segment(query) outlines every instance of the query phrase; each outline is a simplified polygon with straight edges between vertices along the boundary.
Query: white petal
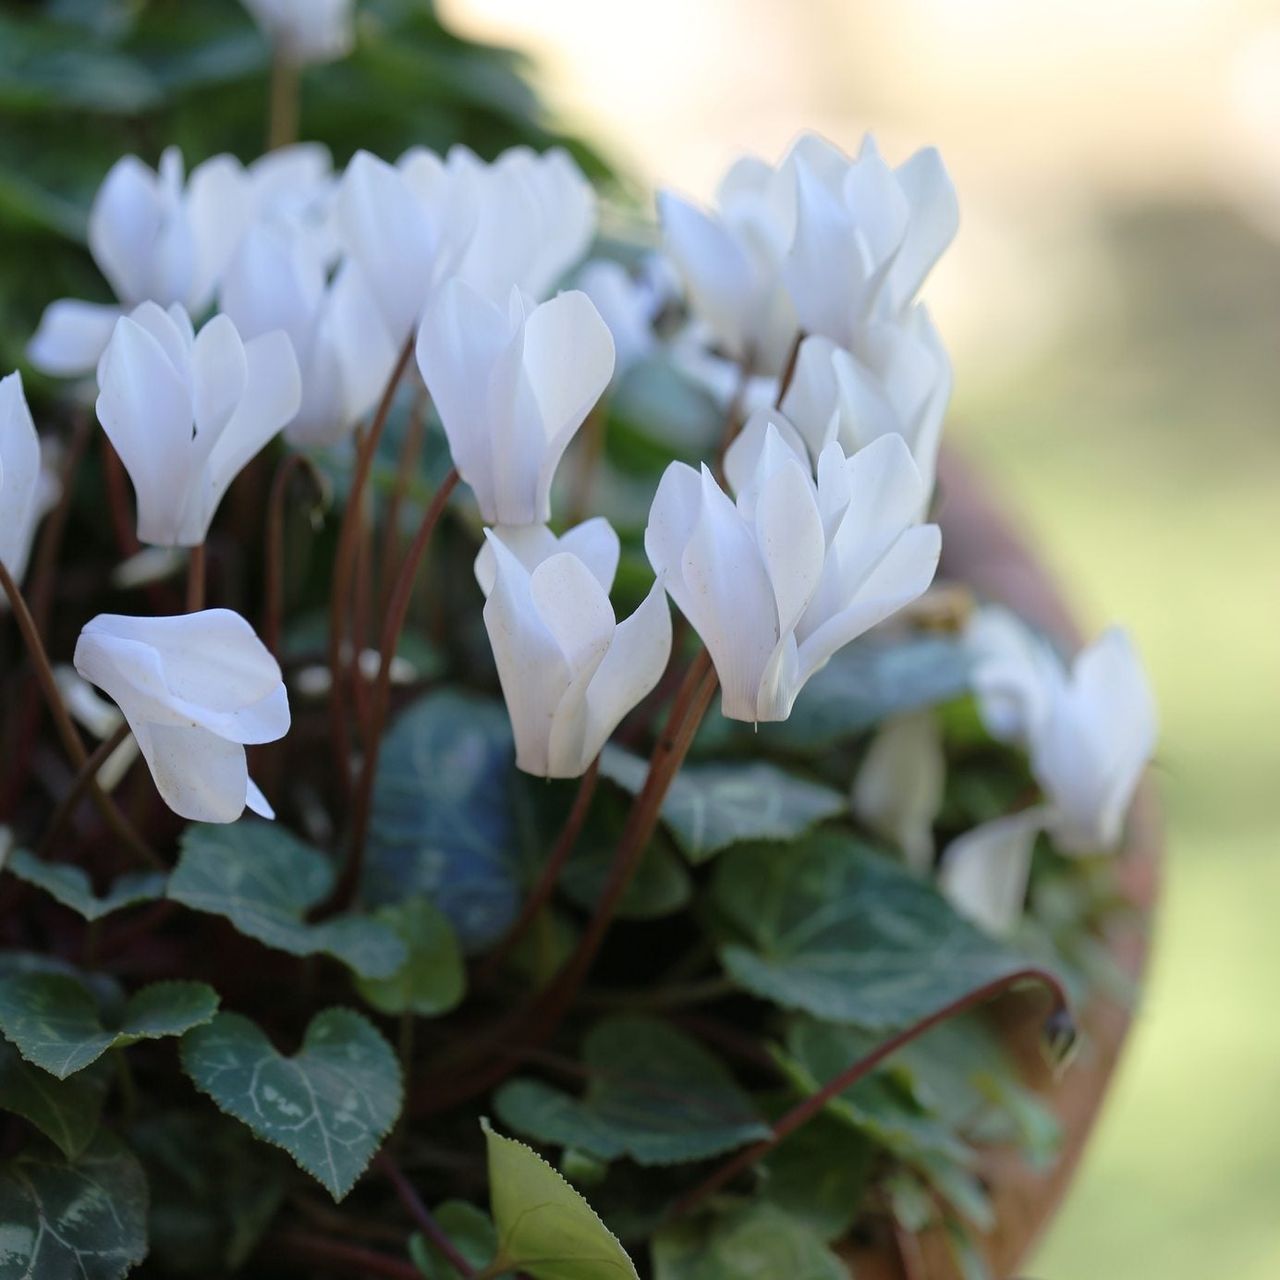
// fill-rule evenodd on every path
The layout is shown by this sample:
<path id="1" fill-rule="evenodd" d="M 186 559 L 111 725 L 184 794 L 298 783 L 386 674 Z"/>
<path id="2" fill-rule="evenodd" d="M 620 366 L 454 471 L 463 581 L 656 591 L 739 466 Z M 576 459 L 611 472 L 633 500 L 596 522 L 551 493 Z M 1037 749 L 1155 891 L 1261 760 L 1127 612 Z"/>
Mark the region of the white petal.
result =
<path id="1" fill-rule="evenodd" d="M 85 375 L 94 371 L 121 314 L 119 307 L 84 302 L 72 299 L 62 299 L 51 304 L 45 309 L 37 330 L 27 347 L 28 360 L 41 372 L 53 377 L 72 377 Z"/>
<path id="2" fill-rule="evenodd" d="M 763 478 L 777 470 L 786 458 L 795 458 L 807 470 L 810 464 L 805 442 L 790 421 L 780 412 L 772 408 L 764 408 L 754 412 L 726 450 L 723 469 L 727 483 L 737 499 L 739 508 L 746 517 L 751 518 Z"/>
<path id="3" fill-rule="evenodd" d="M 911 212 L 903 242 L 891 269 L 887 284 L 891 307 L 901 312 L 916 295 L 929 271 L 954 238 L 959 224 L 959 212 L 955 189 L 936 149 L 927 147 L 916 153 L 897 169 L 896 177 Z"/>
<path id="4" fill-rule="evenodd" d="M 249 781 L 244 747 L 228 741 L 200 727 L 185 728 L 159 724 L 135 724 L 129 721 L 161 796 L 174 813 L 193 821 L 223 823 L 235 822 L 242 814 L 246 805 Z"/>
<path id="5" fill-rule="evenodd" d="M 198 334 L 192 350 L 192 395 L 196 428 L 195 455 L 202 465 L 245 394 L 248 372 L 245 347 L 235 326 L 227 315 L 216 315 Z"/>
<path id="6" fill-rule="evenodd" d="M 259 224 L 247 231 L 228 268 L 220 289 L 220 308 L 232 320 L 241 337 L 247 340 L 281 328 L 288 334 L 298 353 L 305 347 L 317 311 L 325 294 L 325 274 L 323 264 L 303 239 L 271 224 Z"/>
<path id="7" fill-rule="evenodd" d="M 779 636 L 793 632 L 816 589 L 822 572 L 826 547 L 823 527 L 816 501 L 813 483 L 802 463 L 791 456 L 762 483 L 755 515 L 756 537 L 776 601 Z"/>
<path id="8" fill-rule="evenodd" d="M 146 300 L 151 267 L 149 258 L 160 229 L 163 215 L 156 174 L 134 156 L 124 156 L 111 168 L 97 192 L 89 215 L 88 240 L 93 257 L 121 301 L 128 306 Z"/>
<path id="9" fill-rule="evenodd" d="M 1022 916 L 1035 841 L 1045 819 L 1044 811 L 1033 809 L 994 820 L 973 829 L 953 841 L 944 852 L 939 869 L 939 887 L 958 912 L 988 932 L 1000 936 L 1010 934 Z"/>
<path id="10" fill-rule="evenodd" d="M 257 785 L 249 778 L 247 782 L 246 807 L 259 816 L 269 820 L 275 820 L 276 813 Z"/>
<path id="11" fill-rule="evenodd" d="M 185 214 L 191 229 L 195 253 L 194 269 L 186 302 L 189 310 L 197 314 L 207 307 L 248 226 L 252 210 L 252 193 L 249 179 L 239 161 L 228 155 L 218 155 L 196 166 L 189 176 L 184 203 Z"/>
<path id="12" fill-rule="evenodd" d="M 585 564 L 607 594 L 612 586 L 620 555 L 620 543 L 616 533 L 605 517 L 595 517 L 575 526 L 559 538 L 545 525 L 499 526 L 492 528 L 475 561 L 475 577 L 486 597 L 492 589 L 496 570 L 494 554 L 490 539 L 497 538 L 515 555 L 530 573 L 541 563 L 558 552 L 570 552 Z"/>
<path id="13" fill-rule="evenodd" d="M 39 439 L 25 398 L 20 374 L 14 373 L 0 379 L 0 561 L 19 582 L 24 572 L 38 514 L 38 494 L 41 472 Z"/>

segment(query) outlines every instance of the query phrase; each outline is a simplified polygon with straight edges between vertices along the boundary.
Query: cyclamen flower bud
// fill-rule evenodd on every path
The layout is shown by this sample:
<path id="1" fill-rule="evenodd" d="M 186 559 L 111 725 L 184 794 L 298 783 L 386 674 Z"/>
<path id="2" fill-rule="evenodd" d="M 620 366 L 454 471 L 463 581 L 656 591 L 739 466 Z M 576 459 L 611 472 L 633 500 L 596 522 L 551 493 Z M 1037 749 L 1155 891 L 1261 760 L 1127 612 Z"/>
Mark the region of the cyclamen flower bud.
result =
<path id="1" fill-rule="evenodd" d="M 290 725 L 289 703 L 278 664 L 244 619 L 229 610 L 216 609 L 174 617 L 146 618 L 100 615 L 83 628 L 75 653 L 75 670 L 117 702 L 131 728 L 163 799 L 176 814 L 197 822 L 235 822 L 246 806 L 266 818 L 275 815 L 248 775 L 244 745 L 272 742 L 286 735 Z"/>
<path id="2" fill-rule="evenodd" d="M 231 319 L 217 315 L 196 336 L 186 312 L 176 305 L 167 312 L 147 302 L 119 322 L 99 367 L 97 414 L 132 481 L 137 495 L 139 540 L 159 545 L 195 546 L 203 543 L 220 500 L 238 473 L 299 410 L 301 392 L 297 362 L 286 334 L 276 331 L 243 343 Z"/>
<path id="3" fill-rule="evenodd" d="M 37 525 L 44 510 L 40 443 L 24 393 L 20 374 L 15 372 L 0 380 L 0 561 L 19 584 L 25 572 Z M 7 597 L 0 591 L 0 609 L 9 607 Z"/>
<path id="4" fill-rule="evenodd" d="M 780 415 L 764 414 L 751 421 L 726 457 L 726 471 L 738 495 L 734 504 L 704 466 L 701 476 L 682 463 L 670 464 L 657 490 L 644 540 L 649 559 L 675 601 L 706 644 L 720 677 L 723 715 L 750 722 L 786 719 L 803 684 L 840 648 L 923 593 L 935 574 L 940 548 L 938 527 L 917 525 L 922 487 L 918 471 L 901 437 L 886 435 L 848 459 L 834 441 L 822 451 L 816 485 L 797 434 Z"/>
<path id="5" fill-rule="evenodd" d="M 497 526 L 543 524 L 550 518 L 550 492 L 554 473 L 568 443 L 611 380 L 615 353 L 609 330 L 585 294 L 572 290 L 538 306 L 514 289 L 505 308 L 496 305 L 459 279 L 447 283 L 424 317 L 417 344 L 418 366 L 437 407 L 458 472 L 472 489 L 485 522 Z"/>
<path id="6" fill-rule="evenodd" d="M 483 612 L 515 738 L 517 767 L 536 776 L 564 778 L 583 774 L 624 716 L 654 688 L 667 664 L 672 638 L 670 615 L 660 580 L 630 618 L 618 624 L 608 597 L 613 575 L 611 568 L 606 579 L 571 551 L 557 551 L 530 568 L 491 531 L 486 532 L 495 574 Z"/>
<path id="7" fill-rule="evenodd" d="M 330 62 L 346 56 L 354 46 L 354 0 L 243 0 L 244 5 L 273 43 L 281 55 L 295 65 Z"/>

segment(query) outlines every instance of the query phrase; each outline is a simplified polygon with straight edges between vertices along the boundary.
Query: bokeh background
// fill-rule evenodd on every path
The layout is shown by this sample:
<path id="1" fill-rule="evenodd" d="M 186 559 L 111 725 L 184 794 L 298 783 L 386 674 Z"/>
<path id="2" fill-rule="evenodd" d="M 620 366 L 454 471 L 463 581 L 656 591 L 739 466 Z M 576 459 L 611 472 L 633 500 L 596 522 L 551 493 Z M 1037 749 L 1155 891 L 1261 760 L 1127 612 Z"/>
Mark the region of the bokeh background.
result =
<path id="1" fill-rule="evenodd" d="M 1036 535 L 1091 631 L 1116 618 L 1133 628 L 1157 685 L 1164 723 L 1158 768 L 1169 821 L 1169 860 L 1154 969 L 1142 1020 L 1077 1186 L 1028 1275 L 1050 1280 L 1090 1277 L 1267 1280 L 1280 1276 L 1280 922 L 1280 60 L 1280 4 L 1256 0 L 647 0 L 641 5 L 572 0 L 441 0 L 440 15 L 460 32 L 519 45 L 534 57 L 535 82 L 569 126 L 594 138 L 633 176 L 707 199 L 726 164 L 743 149 L 775 158 L 799 129 L 816 128 L 851 150 L 870 128 L 893 160 L 928 142 L 941 146 L 961 193 L 962 233 L 927 290 L 958 370 L 950 439 L 982 460 Z"/>

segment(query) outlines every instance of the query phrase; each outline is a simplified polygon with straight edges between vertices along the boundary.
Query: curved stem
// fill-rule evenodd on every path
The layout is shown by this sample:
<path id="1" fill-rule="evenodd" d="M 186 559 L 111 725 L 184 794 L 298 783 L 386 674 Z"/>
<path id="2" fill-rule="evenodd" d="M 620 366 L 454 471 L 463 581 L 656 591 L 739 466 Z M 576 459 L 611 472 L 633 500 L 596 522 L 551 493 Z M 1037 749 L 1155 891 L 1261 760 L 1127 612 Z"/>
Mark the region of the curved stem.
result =
<path id="1" fill-rule="evenodd" d="M 539 879 L 514 923 L 477 970 L 475 978 L 476 985 L 483 985 L 493 977 L 552 896 L 562 873 L 575 847 L 590 809 L 598 782 L 600 761 L 598 755 L 581 778 L 569 813 Z"/>
<path id="2" fill-rule="evenodd" d="M 391 670 L 400 635 L 406 620 L 418 570 L 451 494 L 459 481 L 458 470 L 451 468 L 435 494 L 400 569 L 388 609 L 380 642 L 379 668 L 371 699 L 368 739 L 353 803 L 350 840 L 346 863 L 332 899 L 332 909 L 340 909 L 348 904 L 355 894 L 363 865 L 374 780 L 390 696 Z"/>
<path id="3" fill-rule="evenodd" d="M 306 472 L 318 494 L 324 495 L 324 482 L 313 461 L 305 453 L 295 452 L 285 457 L 277 467 L 269 495 L 266 521 L 265 550 L 266 555 L 263 628 L 263 640 L 270 652 L 278 658 L 283 621 L 284 601 L 284 510 L 289 485 L 295 473 L 301 468 Z"/>
<path id="4" fill-rule="evenodd" d="M 796 333 L 780 378 L 775 403 L 775 408 L 780 409 L 783 401 L 790 388 L 796 370 L 800 348 L 806 335 L 802 329 Z"/>
<path id="5" fill-rule="evenodd" d="M 785 1114 L 775 1123 L 769 1137 L 733 1155 L 673 1207 L 669 1217 L 678 1218 L 688 1213 L 742 1172 L 751 1167 L 789 1136 L 822 1111 L 828 1103 L 860 1080 L 900 1049 L 934 1027 L 1020 984 L 1036 981 L 1046 986 L 1054 997 L 1054 1009 L 1050 1016 L 1067 1007 L 1067 996 L 1059 981 L 1052 973 L 1039 967 L 1029 966 L 986 983 L 915 1023 L 884 1042 L 869 1054 L 858 1060 Z"/>
<path id="6" fill-rule="evenodd" d="M 328 653 L 331 680 L 330 697 L 330 727 L 336 778 L 343 794 L 351 787 L 348 773 L 351 745 L 346 713 L 343 651 L 346 637 L 347 611 L 363 513 L 363 497 L 379 442 L 386 425 L 398 386 L 412 358 L 415 342 L 410 334 L 389 378 L 371 424 L 358 449 L 351 487 L 339 532 L 331 590 Z"/>
<path id="7" fill-rule="evenodd" d="M 390 1182 L 402 1204 L 428 1241 L 447 1261 L 463 1279 L 476 1276 L 475 1270 L 454 1244 L 428 1209 L 394 1159 L 384 1150 L 375 1157 L 375 1162 Z"/>
<path id="8" fill-rule="evenodd" d="M 64 704 L 46 652 L 24 598 L 4 563 L 0 560 L 0 585 L 8 596 L 13 616 L 22 636 L 42 691 L 65 751 L 77 771 L 83 770 L 89 761 L 89 756 Z M 161 860 L 138 835 L 120 810 L 91 777 L 86 785 L 103 818 L 116 836 L 142 860 L 153 867 L 164 868 Z"/>
<path id="9" fill-rule="evenodd" d="M 425 432 L 428 396 L 424 386 L 415 397 L 413 407 L 397 463 L 396 476 L 385 514 L 383 537 L 379 562 L 379 616 L 385 615 L 394 583 L 394 573 L 399 557 L 400 538 L 399 529 L 400 513 L 409 488 L 411 476 L 417 467 Z"/>
<path id="10" fill-rule="evenodd" d="M 203 610 L 205 602 L 206 586 L 206 545 L 202 543 L 190 549 L 188 568 L 188 575 L 185 605 L 186 612 L 193 613 Z"/>
<path id="11" fill-rule="evenodd" d="M 71 786 L 54 811 L 37 851 L 38 856 L 43 857 L 47 855 L 53 843 L 91 782 L 96 779 L 98 772 L 118 747 L 129 737 L 131 730 L 127 722 L 122 722 L 115 731 L 98 745 L 79 770 Z"/>

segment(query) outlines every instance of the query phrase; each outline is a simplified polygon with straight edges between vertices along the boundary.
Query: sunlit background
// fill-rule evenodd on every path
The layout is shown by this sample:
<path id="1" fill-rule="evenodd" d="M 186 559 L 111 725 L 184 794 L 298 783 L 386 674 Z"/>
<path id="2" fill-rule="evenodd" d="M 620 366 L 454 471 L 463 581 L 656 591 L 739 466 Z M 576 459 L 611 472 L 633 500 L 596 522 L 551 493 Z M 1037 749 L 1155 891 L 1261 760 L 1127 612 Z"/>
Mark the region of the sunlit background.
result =
<path id="1" fill-rule="evenodd" d="M 538 83 L 564 119 L 599 141 L 637 178 L 707 198 L 724 166 L 744 148 L 774 158 L 800 128 L 817 128 L 850 149 L 871 128 L 892 160 L 927 142 L 941 146 L 961 193 L 963 231 L 927 292 L 958 367 L 951 439 L 984 461 L 1040 539 L 1091 631 L 1115 617 L 1131 625 L 1155 676 L 1165 720 L 1159 769 L 1171 829 L 1155 970 L 1141 1023 L 1078 1184 L 1029 1273 L 1041 1277 L 1273 1280 L 1280 1275 L 1280 923 L 1280 238 L 1280 5 L 1260 0 L 656 0 L 630 5 L 584 0 L 446 0 L 440 10 L 460 31 L 521 46 L 534 57 Z"/>

